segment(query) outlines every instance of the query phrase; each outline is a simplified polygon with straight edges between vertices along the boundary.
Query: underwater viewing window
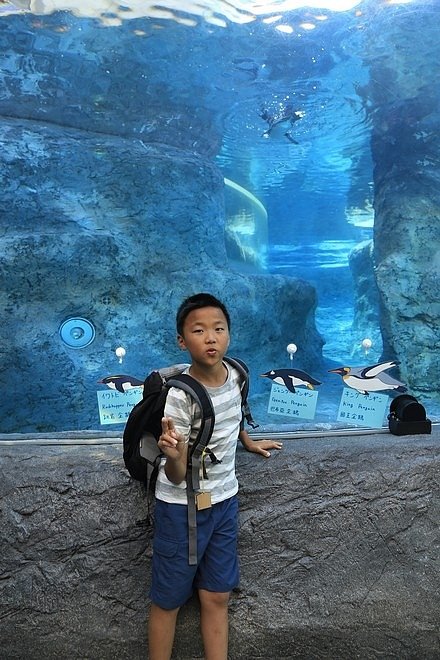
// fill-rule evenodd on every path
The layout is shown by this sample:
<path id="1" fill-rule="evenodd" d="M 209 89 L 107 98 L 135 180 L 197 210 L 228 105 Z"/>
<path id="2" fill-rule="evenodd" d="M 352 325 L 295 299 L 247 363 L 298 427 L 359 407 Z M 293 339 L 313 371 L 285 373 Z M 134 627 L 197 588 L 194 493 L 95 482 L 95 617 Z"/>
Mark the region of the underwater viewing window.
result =
<path id="1" fill-rule="evenodd" d="M 251 193 L 231 180 L 225 178 L 226 234 L 226 247 L 230 260 L 239 271 L 245 268 L 265 271 L 266 265 L 266 253 L 268 237 L 267 218 L 267 213 L 262 203 Z"/>
<path id="2" fill-rule="evenodd" d="M 186 360 L 176 343 L 175 314 L 182 299 L 199 291 L 209 291 L 225 302 L 232 319 L 230 354 L 246 361 L 251 373 L 250 404 L 260 432 L 385 428 L 391 403 L 401 393 L 416 397 L 434 422 L 440 417 L 439 284 L 440 280 L 439 89 L 436 62 L 440 61 L 440 6 L 432 0 L 380 2 L 344 0 L 301 2 L 203 2 L 123 3 L 17 0 L 0 4 L 0 174 L 2 314 L 1 434 L 91 431 L 120 433 L 149 371 Z"/>

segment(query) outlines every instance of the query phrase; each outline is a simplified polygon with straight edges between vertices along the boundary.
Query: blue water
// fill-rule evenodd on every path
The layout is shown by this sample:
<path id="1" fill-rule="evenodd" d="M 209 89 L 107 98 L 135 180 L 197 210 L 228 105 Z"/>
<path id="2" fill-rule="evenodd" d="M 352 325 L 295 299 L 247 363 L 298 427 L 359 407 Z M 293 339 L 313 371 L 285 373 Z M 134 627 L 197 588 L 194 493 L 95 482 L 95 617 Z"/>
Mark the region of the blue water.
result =
<path id="1" fill-rule="evenodd" d="M 146 291 L 147 308 L 137 309 L 137 282 L 152 275 L 143 264 L 112 270 L 125 243 L 124 231 L 142 214 L 144 197 L 158 196 L 153 209 L 158 253 L 186 218 L 210 203 L 191 185 L 207 161 L 214 164 L 219 177 L 231 181 L 255 199 L 225 196 L 225 217 L 247 260 L 234 245 L 228 249 L 231 267 L 241 273 L 281 275 L 311 283 L 316 289 L 315 323 L 323 341 L 320 375 L 328 380 L 315 422 L 334 424 L 341 391 L 339 377 L 324 375 L 331 366 L 384 360 L 377 309 L 368 321 L 355 319 L 356 289 L 349 263 L 350 255 L 362 242 L 374 240 L 374 167 L 371 154 L 373 122 L 381 109 L 380 93 L 400 109 L 388 71 L 405 77 L 404 44 L 392 42 L 396 25 L 413 25 L 415 38 L 436 44 L 440 19 L 437 2 L 353 2 L 345 11 L 332 11 L 324 0 L 320 9 L 272 4 L 221 2 L 177 3 L 108 5 L 94 0 L 86 5 L 67 0 L 60 11 L 42 1 L 32 13 L 24 2 L 0 4 L 0 125 L 4 154 L 0 174 L 10 196 L 1 199 L 4 236 L 5 310 L 2 385 L 16 399 L 25 388 L 34 416 L 24 430 L 40 431 L 98 427 L 96 405 L 97 376 L 120 368 L 114 350 L 124 341 L 129 347 L 132 318 L 145 318 L 149 347 L 148 360 L 175 359 L 174 348 L 165 358 L 150 337 L 163 332 L 164 320 L 151 300 L 174 304 L 173 273 L 161 276 L 161 262 L 154 269 L 158 277 Z M 23 236 L 20 257 L 29 249 L 29 264 L 38 255 L 40 234 L 64 237 L 58 221 L 90 240 L 90 253 L 62 266 L 57 304 L 39 295 L 42 275 L 29 268 L 17 291 L 13 290 L 17 269 L 8 236 Z M 137 149 L 148 154 L 151 144 L 160 151 L 164 144 L 189 160 L 188 193 L 184 200 L 162 185 L 153 163 L 146 191 L 136 181 Z M 67 317 L 85 318 L 97 308 L 101 314 L 86 352 L 60 349 L 58 328 Z M 62 128 L 71 139 L 61 156 L 57 182 L 52 186 L 47 155 L 51 131 Z M 436 57 L 420 68 L 416 96 L 436 82 Z M 268 392 L 258 383 L 255 401 L 259 414 L 272 425 L 290 422 L 266 416 Z M 89 279 L 96 284 L 96 294 L 76 290 L 77 275 L 95 263 Z M 89 139 L 94 140 L 92 161 L 100 166 L 83 176 L 84 165 L 78 154 L 87 152 Z M 64 416 L 60 399 L 72 396 L 72 381 L 75 385 L 73 405 L 79 419 Z M 8 138 L 19 121 L 26 149 L 19 153 Z M 12 403 L 3 414 L 6 432 L 23 430 L 23 420 L 10 424 Z M 262 322 L 267 311 L 267 300 L 255 302 L 255 324 Z M 133 298 L 120 299 L 120 283 L 133 282 Z M 142 377 L 144 367 L 126 359 L 134 376 Z M 433 417 L 439 412 L 438 391 L 429 400 Z M 11 199 L 20 200 L 23 209 L 17 217 L 11 213 Z M 14 307 L 28 295 L 29 305 L 25 314 Z M 115 168 L 116 149 L 121 148 L 123 170 Z M 102 247 L 115 230 L 117 246 Z M 17 376 L 17 364 L 37 377 Z M 362 353 L 361 341 L 372 338 L 372 348 Z M 300 113 L 296 122 L 288 124 L 289 109 Z M 36 126 L 45 139 L 29 137 Z M 162 218 L 172 217 L 169 227 Z"/>

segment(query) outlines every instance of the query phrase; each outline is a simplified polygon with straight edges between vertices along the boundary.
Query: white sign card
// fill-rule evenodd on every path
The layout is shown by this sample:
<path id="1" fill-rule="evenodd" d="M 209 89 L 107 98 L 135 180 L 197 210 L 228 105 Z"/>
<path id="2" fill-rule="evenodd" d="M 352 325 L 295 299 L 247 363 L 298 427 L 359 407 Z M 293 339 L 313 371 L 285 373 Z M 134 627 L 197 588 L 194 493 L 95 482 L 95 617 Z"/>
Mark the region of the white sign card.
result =
<path id="1" fill-rule="evenodd" d="M 313 420 L 315 416 L 318 395 L 318 391 L 302 388 L 297 388 L 294 394 L 284 386 L 272 383 L 268 409 L 268 413 L 274 415 L 280 415 L 293 418 L 297 418 Z"/>
<path id="2" fill-rule="evenodd" d="M 110 389 L 97 391 L 98 405 L 100 420 L 101 425 L 125 423 L 134 405 L 142 399 L 143 391 L 142 386 L 130 389 L 123 393 Z"/>
<path id="3" fill-rule="evenodd" d="M 359 426 L 373 428 L 381 428 L 389 405 L 389 396 L 377 392 L 366 395 L 362 394 L 355 389 L 344 387 L 342 394 L 338 412 L 337 420 L 347 422 Z"/>

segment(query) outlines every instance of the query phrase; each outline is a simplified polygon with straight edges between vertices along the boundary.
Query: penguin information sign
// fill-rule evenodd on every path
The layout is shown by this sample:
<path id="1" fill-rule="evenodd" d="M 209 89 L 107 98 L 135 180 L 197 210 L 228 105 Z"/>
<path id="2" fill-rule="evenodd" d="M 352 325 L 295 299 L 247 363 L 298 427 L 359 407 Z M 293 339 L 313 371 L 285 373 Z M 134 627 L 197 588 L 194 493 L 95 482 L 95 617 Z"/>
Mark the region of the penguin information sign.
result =
<path id="1" fill-rule="evenodd" d="M 384 422 L 385 416 L 388 410 L 389 402 L 389 396 L 378 392 L 363 394 L 351 388 L 344 387 L 342 394 L 338 412 L 337 421 L 343 421 L 358 426 L 373 428 L 381 428 Z"/>
<path id="2" fill-rule="evenodd" d="M 135 387 L 123 392 L 108 389 L 97 391 L 98 405 L 100 420 L 100 425 L 115 424 L 125 424 L 128 417 L 134 405 L 140 401 L 142 397 L 143 391 L 143 387 Z"/>
<path id="3" fill-rule="evenodd" d="M 274 382 L 272 382 L 271 390 L 268 408 L 268 413 L 272 415 L 280 415 L 293 418 L 313 420 L 315 416 L 318 394 L 316 390 L 305 389 L 296 387 L 293 393 L 285 387 Z"/>

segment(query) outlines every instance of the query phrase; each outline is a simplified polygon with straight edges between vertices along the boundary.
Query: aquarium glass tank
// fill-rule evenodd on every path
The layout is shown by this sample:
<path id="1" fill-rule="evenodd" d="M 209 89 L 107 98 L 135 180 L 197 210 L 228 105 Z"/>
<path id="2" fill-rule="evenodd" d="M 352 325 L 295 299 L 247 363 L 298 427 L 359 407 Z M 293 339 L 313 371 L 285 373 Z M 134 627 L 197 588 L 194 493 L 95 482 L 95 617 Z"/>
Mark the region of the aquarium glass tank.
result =
<path id="1" fill-rule="evenodd" d="M 440 6 L 437 0 L 268 0 L 212 0 L 114 3 L 110 0 L 1 0 L 0 5 L 0 149 L 1 434 L 121 433 L 129 411 L 142 395 L 142 383 L 149 371 L 188 360 L 176 343 L 175 314 L 183 298 L 204 290 L 220 298 L 231 311 L 231 355 L 245 360 L 251 372 L 251 405 L 260 433 L 385 428 L 392 399 L 410 395 L 422 403 L 431 421 L 440 417 L 440 130 Z"/>

